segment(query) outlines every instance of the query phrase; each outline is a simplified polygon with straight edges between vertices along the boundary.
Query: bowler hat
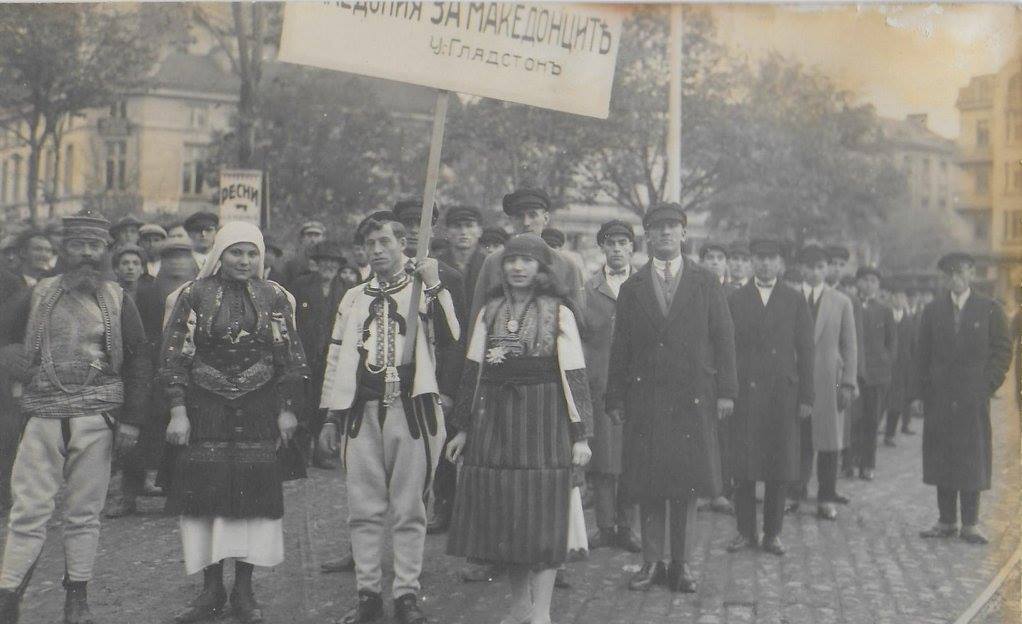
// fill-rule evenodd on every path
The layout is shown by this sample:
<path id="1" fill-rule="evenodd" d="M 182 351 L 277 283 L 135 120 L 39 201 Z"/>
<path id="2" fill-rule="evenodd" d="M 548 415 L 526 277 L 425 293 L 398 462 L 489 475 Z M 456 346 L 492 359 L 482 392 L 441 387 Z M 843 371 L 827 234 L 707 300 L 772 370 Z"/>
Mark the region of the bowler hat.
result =
<path id="1" fill-rule="evenodd" d="M 521 211 L 531 208 L 552 211 L 552 205 L 548 194 L 541 189 L 529 188 L 522 188 L 505 195 L 502 202 L 503 211 L 510 216 L 512 216 Z"/>
<path id="2" fill-rule="evenodd" d="M 634 230 L 632 225 L 622 220 L 616 219 L 603 223 L 600 227 L 596 235 L 597 245 L 603 245 L 606 238 L 612 235 L 621 235 L 626 236 L 633 244 L 635 240 Z"/>
<path id="3" fill-rule="evenodd" d="M 657 222 L 668 220 L 678 221 L 687 226 L 687 216 L 680 204 L 673 202 L 666 202 L 657 204 L 649 208 L 643 216 L 642 222 L 644 229 L 648 229 Z"/>
<path id="4" fill-rule="evenodd" d="M 938 262 L 938 269 L 945 273 L 949 274 L 965 266 L 975 266 L 975 260 L 972 255 L 964 252 L 951 252 L 941 257 Z"/>

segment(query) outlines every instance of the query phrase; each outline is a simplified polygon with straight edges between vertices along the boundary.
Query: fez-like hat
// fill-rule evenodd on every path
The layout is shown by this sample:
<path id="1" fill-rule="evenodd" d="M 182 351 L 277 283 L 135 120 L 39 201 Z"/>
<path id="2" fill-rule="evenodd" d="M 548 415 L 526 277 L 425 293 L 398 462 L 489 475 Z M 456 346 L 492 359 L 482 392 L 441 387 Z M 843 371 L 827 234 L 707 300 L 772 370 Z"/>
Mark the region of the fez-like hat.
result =
<path id="1" fill-rule="evenodd" d="M 345 259 L 341 246 L 337 241 L 329 240 L 325 240 L 315 244 L 312 249 L 309 257 L 314 260 L 321 259 L 331 259 L 339 261 L 344 265 Z"/>
<path id="2" fill-rule="evenodd" d="M 563 231 L 556 228 L 547 227 L 541 233 L 541 238 L 552 248 L 556 249 L 564 246 L 566 242 L 566 236 Z"/>
<path id="3" fill-rule="evenodd" d="M 483 245 L 505 245 L 509 238 L 508 234 L 504 229 L 497 227 L 484 228 L 478 244 Z"/>
<path id="4" fill-rule="evenodd" d="M 866 276 L 871 275 L 875 276 L 878 280 L 882 280 L 883 277 L 879 268 L 874 266 L 862 266 L 857 269 L 855 276 L 856 279 L 861 279 Z"/>
<path id="5" fill-rule="evenodd" d="M 596 240 L 597 244 L 602 246 L 607 237 L 614 235 L 621 235 L 626 236 L 633 244 L 635 240 L 634 228 L 630 224 L 622 220 L 616 219 L 603 223 L 600 227 L 596 235 Z"/>
<path id="6" fill-rule="evenodd" d="M 829 260 L 841 259 L 847 261 L 850 259 L 850 253 L 847 247 L 839 245 L 831 245 L 826 247 L 826 252 Z"/>
<path id="7" fill-rule="evenodd" d="M 517 256 L 524 256 L 534 259 L 545 267 L 549 267 L 552 262 L 552 257 L 553 251 L 550 247 L 540 236 L 530 233 L 522 233 L 514 236 L 508 239 L 504 246 L 502 254 L 502 260 Z"/>
<path id="8" fill-rule="evenodd" d="M 133 215 L 129 215 L 123 217 L 110 226 L 109 232 L 112 237 L 116 237 L 119 231 L 125 228 L 133 226 L 139 228 L 145 223 Z"/>
<path id="9" fill-rule="evenodd" d="M 649 208 L 644 215 L 642 221 L 644 229 L 648 229 L 657 222 L 668 220 L 680 221 L 682 224 L 687 226 L 687 216 L 680 204 L 673 202 L 664 202 L 655 205 Z"/>
<path id="10" fill-rule="evenodd" d="M 725 257 L 729 257 L 729 251 L 724 244 L 713 241 L 705 241 L 700 249 L 699 254 L 700 261 L 704 259 L 707 253 L 714 250 L 721 252 Z"/>
<path id="11" fill-rule="evenodd" d="M 321 234 L 325 234 L 326 229 L 323 223 L 319 221 L 315 220 L 311 220 L 306 222 L 302 224 L 299 230 L 299 235 L 301 235 L 308 231 L 317 232 Z"/>
<path id="12" fill-rule="evenodd" d="M 131 253 L 136 254 L 144 264 L 146 256 L 142 248 L 134 244 L 127 243 L 114 246 L 111 252 L 111 265 L 115 267 L 123 255 Z"/>
<path id="13" fill-rule="evenodd" d="M 502 206 L 503 210 L 507 215 L 512 216 L 524 210 L 532 208 L 544 210 L 548 212 L 552 210 L 552 204 L 549 195 L 541 189 L 529 188 L 522 188 L 505 195 L 502 201 Z"/>
<path id="14" fill-rule="evenodd" d="M 811 265 L 821 261 L 825 262 L 830 258 L 824 248 L 818 245 L 810 244 L 802 248 L 798 254 L 798 262 L 805 265 Z"/>
<path id="15" fill-rule="evenodd" d="M 782 256 L 782 246 L 780 242 L 774 239 L 761 238 L 750 241 L 749 248 L 751 255 L 756 256 Z"/>
<path id="16" fill-rule="evenodd" d="M 62 218 L 62 235 L 65 240 L 76 239 L 84 239 L 99 240 L 109 245 L 110 239 L 109 232 L 111 222 L 99 214 L 86 209 L 75 215 Z"/>
<path id="17" fill-rule="evenodd" d="M 396 202 L 392 212 L 396 220 L 402 223 L 409 223 L 414 221 L 417 225 L 422 213 L 422 198 L 408 198 Z M 438 210 L 435 202 L 432 214 L 431 224 L 435 225 L 439 218 Z"/>
<path id="18" fill-rule="evenodd" d="M 469 221 L 473 221 L 480 224 L 482 223 L 482 217 L 481 212 L 478 207 L 467 205 L 457 205 L 449 208 L 446 212 L 444 217 L 445 225 L 450 226 L 458 222 Z"/>
<path id="19" fill-rule="evenodd" d="M 218 214 L 207 211 L 197 211 L 186 218 L 183 224 L 186 231 L 189 232 L 199 231 L 208 226 L 219 227 L 220 222 Z"/>
<path id="20" fill-rule="evenodd" d="M 161 236 L 163 240 L 167 238 L 167 231 L 161 226 L 154 223 L 145 223 L 139 227 L 139 233 L 140 237 L 155 235 Z"/>
<path id="21" fill-rule="evenodd" d="M 964 252 L 951 252 L 941 257 L 938 262 L 938 269 L 947 274 L 953 273 L 954 271 L 958 270 L 964 266 L 975 266 L 975 260 L 972 255 Z"/>

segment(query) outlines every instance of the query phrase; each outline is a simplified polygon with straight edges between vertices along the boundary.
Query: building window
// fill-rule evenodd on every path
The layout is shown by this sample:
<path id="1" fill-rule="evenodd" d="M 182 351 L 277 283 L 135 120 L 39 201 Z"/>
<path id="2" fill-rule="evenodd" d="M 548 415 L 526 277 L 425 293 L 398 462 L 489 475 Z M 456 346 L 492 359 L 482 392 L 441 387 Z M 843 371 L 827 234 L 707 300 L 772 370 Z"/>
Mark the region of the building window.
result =
<path id="1" fill-rule="evenodd" d="M 199 195 L 203 192 L 204 182 L 206 151 L 206 147 L 199 145 L 185 145 L 182 175 L 182 194 L 187 195 Z"/>
<path id="2" fill-rule="evenodd" d="M 74 146 L 69 144 L 66 148 L 63 166 L 64 172 L 62 180 L 63 184 L 62 194 L 68 196 L 74 194 Z"/>
<path id="3" fill-rule="evenodd" d="M 987 165 L 982 167 L 978 167 L 975 171 L 975 184 L 974 189 L 976 194 L 983 195 L 989 193 L 990 175 L 990 169 Z"/>
<path id="4" fill-rule="evenodd" d="M 976 239 L 984 241 L 989 240 L 990 234 L 990 217 L 988 213 L 976 215 L 974 223 L 974 231 Z"/>
<path id="5" fill-rule="evenodd" d="M 203 129 L 207 128 L 209 123 L 208 114 L 208 106 L 204 104 L 192 104 L 189 109 L 189 128 Z"/>
<path id="6" fill-rule="evenodd" d="M 978 120 L 976 126 L 976 147 L 985 147 L 989 145 L 990 134 L 989 125 L 989 120 Z"/>
<path id="7" fill-rule="evenodd" d="M 126 100 L 120 100 L 110 105 L 109 112 L 109 116 L 112 118 L 116 118 L 127 119 Z"/>
<path id="8" fill-rule="evenodd" d="M 1018 210 L 1012 210 L 1004 212 L 1004 240 L 1009 241 L 1016 241 L 1022 239 L 1022 211 Z"/>
<path id="9" fill-rule="evenodd" d="M 106 144 L 106 190 L 126 190 L 126 141 L 108 141 Z"/>

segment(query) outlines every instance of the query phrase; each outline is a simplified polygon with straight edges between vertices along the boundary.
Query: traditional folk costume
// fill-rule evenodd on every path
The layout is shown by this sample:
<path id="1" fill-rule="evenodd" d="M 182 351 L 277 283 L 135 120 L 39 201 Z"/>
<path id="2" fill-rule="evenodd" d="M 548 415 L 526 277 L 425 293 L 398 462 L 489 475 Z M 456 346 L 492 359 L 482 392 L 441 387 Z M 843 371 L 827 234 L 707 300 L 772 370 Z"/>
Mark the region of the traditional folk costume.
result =
<path id="1" fill-rule="evenodd" d="M 179 513 L 186 571 L 189 575 L 229 557 L 251 565 L 272 566 L 283 561 L 283 513 L 282 468 L 278 461 L 278 415 L 296 400 L 309 369 L 294 326 L 293 300 L 281 286 L 258 277 L 242 282 L 220 275 L 220 257 L 229 246 L 243 242 L 255 243 L 260 253 L 257 276 L 262 274 L 263 241 L 256 227 L 237 222 L 226 225 L 218 234 L 210 258 L 196 279 L 172 294 L 172 310 L 166 322 L 159 378 L 171 407 L 186 405 L 191 428 L 189 443 L 176 460 L 168 508 Z"/>
<path id="2" fill-rule="evenodd" d="M 382 591 L 381 554 L 388 508 L 393 515 L 394 571 L 393 598 L 418 594 L 426 529 L 425 499 L 446 437 L 444 416 L 438 402 L 436 351 L 459 340 L 461 330 L 452 298 L 443 283 L 421 294 L 413 364 L 402 364 L 413 280 L 402 272 L 387 283 L 374 276 L 368 283 L 350 289 L 340 302 L 329 347 L 321 403 L 343 436 L 341 458 L 345 469 L 349 510 L 348 522 L 359 592 L 378 596 Z"/>
<path id="3" fill-rule="evenodd" d="M 78 591 L 84 604 L 84 586 L 91 578 L 99 538 L 100 518 L 109 482 L 115 430 L 118 422 L 140 426 L 144 420 L 152 367 L 149 348 L 137 308 L 116 282 L 100 281 L 94 294 L 80 291 L 70 284 L 71 273 L 39 280 L 36 286 L 5 306 L 1 340 L 9 348 L 26 350 L 28 369 L 15 373 L 14 380 L 24 383 L 21 407 L 27 420 L 14 463 L 12 477 L 13 499 L 0 579 L 0 599 L 0 620 L 10 616 L 10 591 L 20 597 L 42 549 L 57 494 L 66 483 L 63 538 L 66 558 L 65 584 L 69 593 Z M 65 239 L 90 239 L 108 242 L 106 219 L 82 215 L 64 219 Z"/>

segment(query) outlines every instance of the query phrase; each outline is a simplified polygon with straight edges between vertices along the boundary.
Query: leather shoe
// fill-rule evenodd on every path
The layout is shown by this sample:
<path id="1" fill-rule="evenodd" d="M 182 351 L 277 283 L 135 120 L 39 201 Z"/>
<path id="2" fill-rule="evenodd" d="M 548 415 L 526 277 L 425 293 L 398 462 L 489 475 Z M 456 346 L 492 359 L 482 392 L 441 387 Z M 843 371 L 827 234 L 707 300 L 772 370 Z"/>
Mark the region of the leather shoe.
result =
<path id="1" fill-rule="evenodd" d="M 626 526 L 618 526 L 616 533 L 616 545 L 623 550 L 632 553 L 638 553 L 642 551 L 641 541 L 631 528 Z"/>
<path id="2" fill-rule="evenodd" d="M 355 608 L 348 612 L 341 620 L 342 624 L 369 624 L 377 622 L 383 618 L 384 614 L 382 599 L 379 594 L 361 589 L 358 593 L 359 601 Z"/>
<path id="3" fill-rule="evenodd" d="M 800 510 L 800 501 L 796 500 L 788 500 L 784 510 L 786 514 L 797 514 Z"/>
<path id="4" fill-rule="evenodd" d="M 570 589 L 572 586 L 571 582 L 568 580 L 568 576 L 565 568 L 562 567 L 557 569 L 555 577 L 554 587 L 561 589 Z"/>
<path id="5" fill-rule="evenodd" d="M 394 600 L 394 619 L 399 624 L 426 624 L 427 618 L 418 605 L 416 594 L 405 594 Z"/>
<path id="6" fill-rule="evenodd" d="M 19 612 L 20 596 L 18 590 L 6 589 L 0 589 L 0 622 L 13 624 L 17 624 L 19 616 Z"/>
<path id="7" fill-rule="evenodd" d="M 66 596 L 64 608 L 64 624 L 93 624 L 93 620 L 87 602 L 87 597 L 86 582 L 73 582 L 65 581 L 66 592 Z"/>
<path id="8" fill-rule="evenodd" d="M 649 591 L 654 585 L 663 583 L 666 576 L 665 564 L 661 561 L 644 563 L 641 569 L 632 576 L 628 584 L 628 589 L 634 591 Z"/>
<path id="9" fill-rule="evenodd" d="M 696 584 L 691 572 L 687 563 L 672 561 L 668 569 L 666 583 L 669 590 L 676 593 L 696 593 Z"/>
<path id="10" fill-rule="evenodd" d="M 904 435 L 915 435 L 916 431 L 910 428 L 901 428 L 901 433 Z"/>
<path id="11" fill-rule="evenodd" d="M 768 536 L 763 539 L 761 547 L 763 551 L 779 556 L 785 555 L 786 550 L 778 536 Z"/>
<path id="12" fill-rule="evenodd" d="M 859 479 L 866 481 L 873 481 L 875 477 L 875 473 L 873 469 L 860 469 Z"/>
<path id="13" fill-rule="evenodd" d="M 590 550 L 594 550 L 599 548 L 610 547 L 616 545 L 618 537 L 615 529 L 607 528 L 599 528 L 592 535 L 588 537 L 588 545 Z"/>
<path id="14" fill-rule="evenodd" d="M 174 621 L 179 624 L 184 624 L 204 621 L 217 618 L 222 612 L 223 608 L 227 601 L 227 593 L 221 586 L 217 591 L 213 592 L 204 591 L 189 605 L 188 609 L 175 617 Z"/>
<path id="15" fill-rule="evenodd" d="M 837 511 L 833 504 L 833 503 L 826 502 L 819 505 L 817 511 L 817 517 L 826 520 L 837 520 Z"/>
<path id="16" fill-rule="evenodd" d="M 350 550 L 348 554 L 340 559 L 326 562 L 322 564 L 320 568 L 322 573 L 328 574 L 332 573 L 349 572 L 354 571 L 355 567 L 353 556 Z"/>
<path id="17" fill-rule="evenodd" d="M 973 544 L 985 545 L 989 543 L 988 538 L 974 525 L 966 525 L 961 528 L 960 536 L 963 541 Z"/>
<path id="18" fill-rule="evenodd" d="M 733 539 L 727 546 L 727 551 L 731 553 L 739 552 L 745 550 L 751 550 L 757 548 L 758 546 L 757 540 L 740 534 Z"/>
<path id="19" fill-rule="evenodd" d="M 255 599 L 254 595 L 249 591 L 239 591 L 237 587 L 231 590 L 230 601 L 233 613 L 239 622 L 246 624 L 255 624 L 263 622 L 263 618 L 261 609 Z"/>
<path id="20" fill-rule="evenodd" d="M 837 493 L 829 500 L 832 502 L 843 505 L 847 505 L 850 503 L 850 499 L 846 496 L 839 493 Z"/>
<path id="21" fill-rule="evenodd" d="M 950 538 L 958 535 L 958 528 L 954 525 L 944 524 L 939 522 L 929 529 L 920 532 L 920 538 Z"/>

